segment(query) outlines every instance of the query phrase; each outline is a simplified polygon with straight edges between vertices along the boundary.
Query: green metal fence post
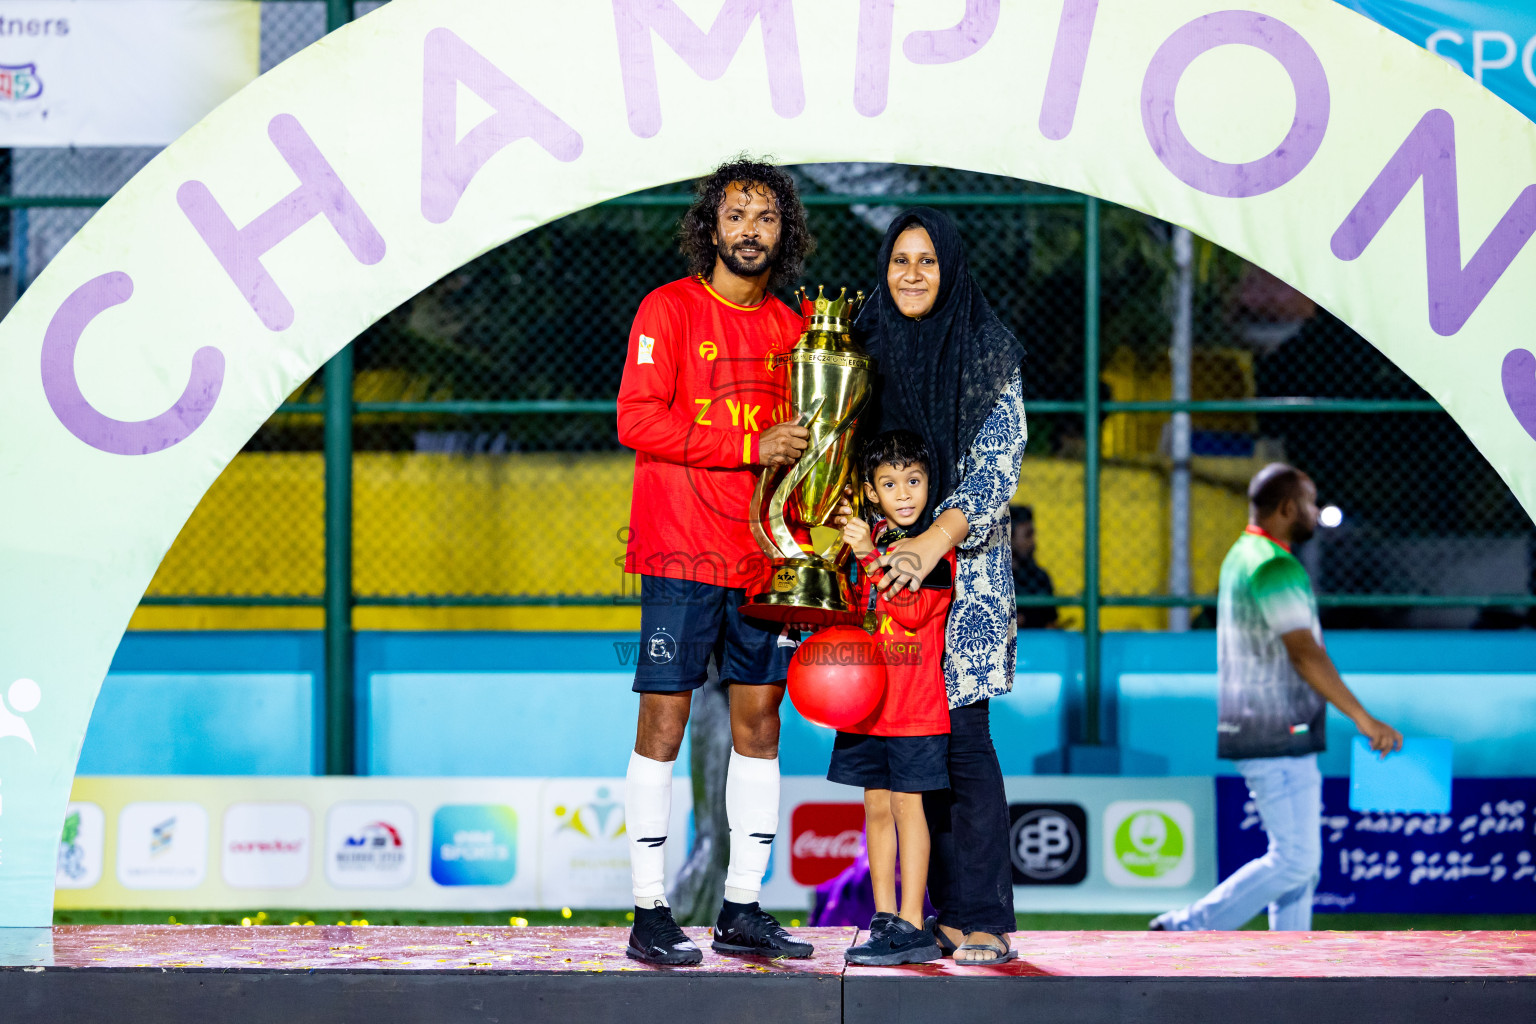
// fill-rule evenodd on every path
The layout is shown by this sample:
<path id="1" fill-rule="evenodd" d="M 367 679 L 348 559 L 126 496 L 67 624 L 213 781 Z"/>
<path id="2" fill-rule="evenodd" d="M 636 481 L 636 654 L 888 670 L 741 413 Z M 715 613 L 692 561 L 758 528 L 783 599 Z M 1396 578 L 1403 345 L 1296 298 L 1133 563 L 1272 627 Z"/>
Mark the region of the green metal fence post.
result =
<path id="1" fill-rule="evenodd" d="M 336 354 L 324 369 L 325 563 L 325 637 L 324 770 L 329 775 L 347 775 L 355 773 L 355 716 L 352 617 L 353 595 L 352 549 L 353 463 L 353 352 L 349 345 Z M 352 0 L 326 0 L 327 31 L 335 30 L 352 19 Z"/>
<path id="2" fill-rule="evenodd" d="M 334 31 L 351 21 L 353 17 L 353 0 L 326 0 L 326 29 L 327 33 Z"/>
<path id="3" fill-rule="evenodd" d="M 1099 335 L 1100 267 L 1099 200 L 1089 196 L 1084 211 L 1085 284 L 1084 289 L 1084 442 L 1084 581 L 1083 585 L 1084 643 L 1084 699 L 1083 742 L 1089 745 L 1101 743 L 1099 714 L 1100 694 L 1100 527 L 1100 339 Z"/>

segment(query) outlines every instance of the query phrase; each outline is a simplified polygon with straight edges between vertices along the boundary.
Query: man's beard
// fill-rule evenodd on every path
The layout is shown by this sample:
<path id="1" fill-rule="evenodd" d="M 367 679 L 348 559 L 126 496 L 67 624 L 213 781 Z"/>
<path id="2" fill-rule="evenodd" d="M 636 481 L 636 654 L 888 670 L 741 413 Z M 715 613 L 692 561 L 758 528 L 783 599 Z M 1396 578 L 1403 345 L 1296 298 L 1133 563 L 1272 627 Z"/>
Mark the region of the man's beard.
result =
<path id="1" fill-rule="evenodd" d="M 1294 523 L 1291 529 L 1291 540 L 1293 547 L 1311 539 L 1315 533 L 1315 528 L 1300 521 Z"/>
<path id="2" fill-rule="evenodd" d="M 717 254 L 724 265 L 734 274 L 741 277 L 756 277 L 774 268 L 777 263 L 779 252 L 778 247 L 759 246 L 762 254 L 757 264 L 749 264 L 736 255 L 734 248 L 727 247 L 723 242 L 717 245 Z"/>

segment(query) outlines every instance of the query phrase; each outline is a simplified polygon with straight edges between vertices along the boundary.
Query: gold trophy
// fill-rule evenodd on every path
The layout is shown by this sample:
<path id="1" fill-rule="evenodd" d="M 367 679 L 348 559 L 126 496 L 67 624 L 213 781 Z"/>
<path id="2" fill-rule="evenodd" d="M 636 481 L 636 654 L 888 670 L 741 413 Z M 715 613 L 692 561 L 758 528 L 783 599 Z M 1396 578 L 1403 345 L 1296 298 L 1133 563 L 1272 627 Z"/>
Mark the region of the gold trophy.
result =
<path id="1" fill-rule="evenodd" d="M 753 494 L 750 513 L 753 534 L 772 564 L 763 588 L 750 594 L 741 611 L 749 616 L 808 628 L 859 620 L 861 610 L 853 608 L 847 570 L 850 553 L 839 537 L 823 551 L 806 551 L 794 537 L 790 523 L 806 529 L 826 525 L 833 516 L 853 475 L 855 455 L 852 448 L 858 418 L 870 397 L 874 360 L 859 350 L 849 332 L 864 295 L 860 292 L 850 299 L 845 288 L 834 298 L 828 298 L 821 287 L 813 300 L 803 290 L 799 291 L 805 328 L 797 344 L 775 362 L 788 366 L 790 403 L 794 422 L 810 430 L 809 446 L 793 466 L 764 469 Z"/>

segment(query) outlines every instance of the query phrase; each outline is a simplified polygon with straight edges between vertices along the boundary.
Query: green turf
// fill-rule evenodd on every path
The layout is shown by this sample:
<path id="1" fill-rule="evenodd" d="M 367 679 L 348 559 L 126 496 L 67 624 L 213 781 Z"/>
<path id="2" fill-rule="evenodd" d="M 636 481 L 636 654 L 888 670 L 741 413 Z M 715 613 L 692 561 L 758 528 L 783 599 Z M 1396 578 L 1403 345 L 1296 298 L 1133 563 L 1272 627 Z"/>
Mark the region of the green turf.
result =
<path id="1" fill-rule="evenodd" d="M 569 911 L 533 910 L 502 912 L 428 911 L 363 909 L 343 910 L 249 910 L 215 911 L 127 910 L 82 910 L 56 911 L 54 924 L 236 924 L 287 925 L 292 923 L 325 925 L 346 924 L 440 926 L 505 926 L 519 918 L 534 926 L 562 925 L 627 926 L 625 910 L 575 910 Z M 1318 914 L 1313 920 L 1317 930 L 1536 930 L 1536 915 L 1329 914 Z M 1146 914 L 1018 914 L 1019 930 L 1145 930 L 1150 915 Z M 784 923 L 803 923 L 804 911 L 788 910 L 775 912 Z M 1267 925 L 1262 915 L 1245 925 L 1246 930 L 1263 930 Z"/>

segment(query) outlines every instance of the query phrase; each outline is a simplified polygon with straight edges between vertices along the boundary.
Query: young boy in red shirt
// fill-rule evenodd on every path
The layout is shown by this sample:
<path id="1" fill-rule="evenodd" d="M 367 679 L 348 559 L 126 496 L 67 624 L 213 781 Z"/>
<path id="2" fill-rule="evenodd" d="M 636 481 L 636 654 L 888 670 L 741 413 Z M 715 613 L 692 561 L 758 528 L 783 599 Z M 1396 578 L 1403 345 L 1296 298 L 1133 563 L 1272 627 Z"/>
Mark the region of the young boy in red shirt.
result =
<path id="1" fill-rule="evenodd" d="M 872 612 L 876 644 L 886 668 L 886 688 L 880 704 L 864 721 L 836 735 L 828 780 L 864 788 L 867 848 L 876 909 L 866 941 L 845 951 L 846 962 L 865 965 L 893 965 L 937 960 L 943 955 L 932 934 L 923 928 L 923 907 L 930 849 L 922 792 L 947 788 L 949 713 L 942 664 L 946 616 L 951 602 L 954 564 L 952 551 L 930 574 L 916 594 L 901 586 L 882 594 L 876 585 L 882 573 L 877 561 L 886 547 L 919 521 L 927 508 L 929 454 L 921 438 L 908 430 L 884 432 L 866 445 L 863 456 L 864 496 L 881 513 L 872 530 L 862 517 L 851 516 L 842 533 L 864 570 L 855 589 L 862 607 Z M 896 875 L 898 847 L 903 885 L 898 914 Z"/>

